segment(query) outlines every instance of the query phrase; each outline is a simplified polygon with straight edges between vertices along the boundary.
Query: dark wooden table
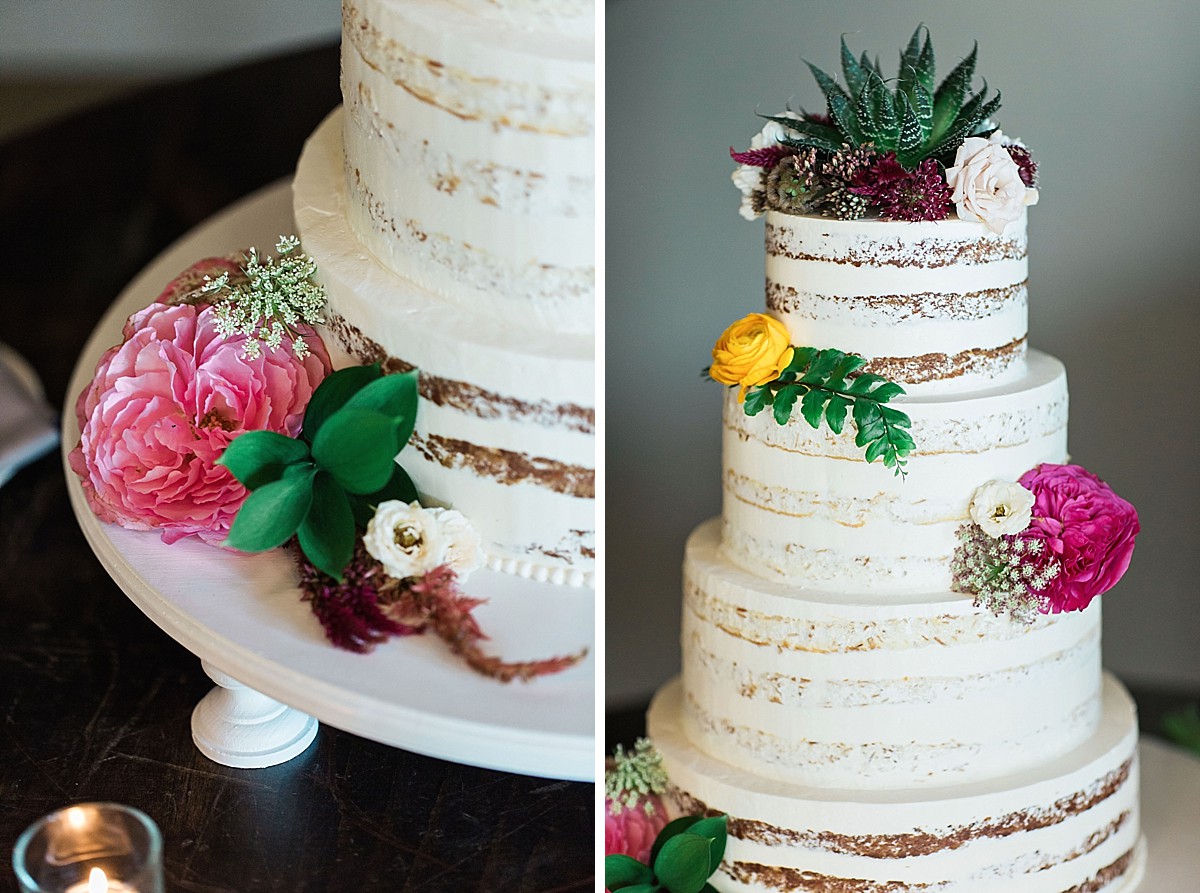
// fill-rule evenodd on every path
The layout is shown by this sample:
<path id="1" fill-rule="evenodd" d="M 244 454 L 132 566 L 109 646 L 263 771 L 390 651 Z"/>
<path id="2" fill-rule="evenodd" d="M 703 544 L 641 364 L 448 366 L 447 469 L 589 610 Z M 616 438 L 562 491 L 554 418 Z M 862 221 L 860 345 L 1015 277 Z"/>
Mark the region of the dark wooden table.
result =
<path id="1" fill-rule="evenodd" d="M 323 725 L 312 748 L 288 764 L 260 771 L 217 766 L 197 753 L 190 739 L 190 712 L 212 685 L 197 660 L 142 615 L 114 584 L 91 553 L 69 507 L 60 458 L 56 452 L 25 468 L 0 491 L 0 889 L 15 890 L 9 850 L 24 827 L 45 813 L 84 800 L 112 800 L 138 806 L 157 821 L 165 838 L 165 874 L 168 893 L 435 891 L 578 891 L 594 889 L 594 787 L 465 767 L 399 751 Z M 339 101 L 337 48 L 329 47 L 273 59 L 183 83 L 161 86 L 0 145 L 0 338 L 31 361 L 57 410 L 75 399 L 65 392 L 73 365 L 94 325 L 124 285 L 169 243 L 236 199 L 291 172 L 305 137 Z"/>

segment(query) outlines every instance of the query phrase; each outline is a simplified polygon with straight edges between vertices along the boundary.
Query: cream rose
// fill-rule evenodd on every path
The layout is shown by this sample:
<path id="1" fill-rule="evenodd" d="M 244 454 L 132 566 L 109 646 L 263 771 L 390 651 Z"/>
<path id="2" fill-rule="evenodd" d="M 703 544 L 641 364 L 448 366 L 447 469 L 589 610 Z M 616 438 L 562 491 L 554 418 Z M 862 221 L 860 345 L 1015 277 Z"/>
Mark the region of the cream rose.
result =
<path id="1" fill-rule="evenodd" d="M 1035 498 L 1033 493 L 1018 483 L 993 480 L 978 487 L 973 495 L 970 507 L 971 519 L 991 538 L 1020 533 L 1030 525 Z"/>
<path id="2" fill-rule="evenodd" d="M 473 571 L 483 565 L 484 559 L 481 537 L 467 519 L 458 511 L 440 508 L 432 508 L 425 511 L 434 516 L 438 532 L 444 548 L 443 562 L 451 567 L 458 575 L 460 579 L 465 579 Z"/>
<path id="3" fill-rule="evenodd" d="M 981 137 L 968 137 L 959 148 L 953 165 L 946 170 L 946 182 L 952 190 L 951 198 L 961 219 L 981 221 L 992 232 L 1001 233 L 1009 222 L 1019 218 L 1025 206 L 1035 204 L 1039 198 L 1037 190 L 1026 186 L 1020 176 L 1020 170 L 1004 146 L 1005 138 L 997 129 L 988 140 Z"/>
<path id="4" fill-rule="evenodd" d="M 446 547 L 435 515 L 415 502 L 408 504 L 398 500 L 388 500 L 378 505 L 363 537 L 363 543 L 368 552 L 381 563 L 388 574 L 397 580 L 421 575 L 445 562 Z"/>

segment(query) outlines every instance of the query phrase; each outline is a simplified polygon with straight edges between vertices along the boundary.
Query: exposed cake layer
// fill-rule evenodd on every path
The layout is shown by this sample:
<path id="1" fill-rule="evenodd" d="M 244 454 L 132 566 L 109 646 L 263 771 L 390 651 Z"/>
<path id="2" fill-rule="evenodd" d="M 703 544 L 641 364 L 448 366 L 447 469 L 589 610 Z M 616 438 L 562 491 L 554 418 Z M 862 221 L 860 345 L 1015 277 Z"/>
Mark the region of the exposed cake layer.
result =
<path id="1" fill-rule="evenodd" d="M 342 82 L 345 108 L 344 134 L 349 222 L 365 246 L 391 270 L 473 311 L 519 320 L 521 324 L 575 332 L 594 330 L 594 40 L 590 31 L 576 36 L 504 23 L 503 18 L 470 16 L 448 0 L 346 0 L 343 6 Z"/>
<path id="2" fill-rule="evenodd" d="M 992 479 L 1013 480 L 1040 463 L 1066 460 L 1067 388 L 1063 365 L 1045 354 L 1031 352 L 1027 369 L 1014 381 L 965 394 L 900 398 L 894 403 L 911 417 L 916 451 L 908 460 L 906 479 L 894 475 L 879 462 L 867 464 L 855 443 L 852 423 L 838 436 L 825 425 L 813 430 L 797 412 L 784 427 L 777 424 L 769 410 L 748 418 L 730 389 L 724 414 L 723 548 L 732 561 L 753 573 L 811 589 L 839 592 L 871 592 L 880 596 L 942 591 L 950 588 L 950 562 L 956 543 L 956 531 L 966 520 L 974 488 Z"/>
<path id="3" fill-rule="evenodd" d="M 593 340 L 590 335 L 553 332 L 478 315 L 391 272 L 365 251 L 348 224 L 339 113 L 332 114 L 311 137 L 300 160 L 294 184 L 296 222 L 306 251 L 316 259 L 330 300 L 328 316 L 331 354 L 340 343 L 344 363 L 386 360 L 394 368 L 419 368 L 421 397 L 414 436 L 399 458 L 425 500 L 462 510 L 484 537 L 491 566 L 510 572 L 572 584 L 590 583 L 594 563 L 595 425 Z"/>
<path id="4" fill-rule="evenodd" d="M 1139 880 L 1145 858 L 1139 830 L 1136 722 L 1132 703 L 1115 679 L 1105 679 L 1102 720 L 1094 734 L 1073 751 L 1041 762 L 1037 767 L 985 782 L 922 791 L 838 791 L 784 784 L 706 755 L 685 737 L 681 686 L 677 680 L 657 694 L 648 718 L 649 731 L 674 787 L 675 814 L 722 813 L 729 815 L 729 845 L 712 885 L 722 893 L 785 890 L 819 893 L 1012 893 L 1129 893 Z"/>
<path id="5" fill-rule="evenodd" d="M 898 602 L 867 595 L 832 597 L 756 577 L 730 564 L 719 552 L 719 522 L 715 519 L 699 527 L 689 539 L 684 567 L 683 654 L 683 722 L 692 743 L 708 754 L 767 778 L 825 788 L 868 789 L 950 786 L 1013 773 L 1062 754 L 1082 744 L 1095 731 L 1100 709 L 1100 614 L 1098 602 L 1084 612 L 1045 616 L 1028 625 L 972 607 L 970 596 L 946 592 Z"/>
<path id="6" fill-rule="evenodd" d="M 822 348 L 833 347 L 869 358 L 869 369 L 907 386 L 911 393 L 961 391 L 1016 378 L 1024 370 L 1027 328 L 1027 246 L 1024 214 L 997 236 L 978 223 L 952 219 L 931 223 L 893 222 L 871 219 L 844 221 L 820 217 L 798 217 L 770 211 L 766 222 L 766 307 L 789 327 L 794 344 Z"/>

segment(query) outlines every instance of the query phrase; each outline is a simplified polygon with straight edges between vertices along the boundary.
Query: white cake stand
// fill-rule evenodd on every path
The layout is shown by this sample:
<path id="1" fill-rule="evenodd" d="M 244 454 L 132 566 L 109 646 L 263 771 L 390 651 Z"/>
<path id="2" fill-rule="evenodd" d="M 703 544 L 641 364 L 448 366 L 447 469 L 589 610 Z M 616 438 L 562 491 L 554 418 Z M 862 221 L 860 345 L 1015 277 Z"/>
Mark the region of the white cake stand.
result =
<path id="1" fill-rule="evenodd" d="M 510 660 L 537 659 L 589 649 L 587 660 L 569 670 L 528 683 L 501 684 L 471 671 L 433 635 L 392 639 L 365 656 L 331 646 L 308 606 L 301 602 L 293 563 L 282 550 L 253 556 L 232 553 L 188 539 L 167 547 L 154 532 L 132 531 L 98 521 L 88 507 L 77 477 L 66 467 L 69 497 L 85 537 L 104 567 L 130 599 L 165 632 L 198 657 L 218 686 L 196 708 L 192 721 L 194 742 L 206 756 L 225 765 L 249 769 L 277 764 L 300 754 L 316 736 L 317 720 L 389 745 L 455 762 L 530 775 L 588 781 L 595 775 L 594 591 L 533 582 L 487 570 L 474 572 L 464 588 L 469 594 L 490 599 L 475 612 L 493 653 Z M 78 425 L 72 410 L 104 350 L 118 342 L 126 316 L 151 302 L 174 276 L 199 259 L 250 247 L 271 250 L 279 235 L 293 232 L 289 184 L 281 181 L 223 211 L 171 246 L 124 290 L 93 333 L 76 366 L 64 405 L 63 458 L 78 441 Z"/>

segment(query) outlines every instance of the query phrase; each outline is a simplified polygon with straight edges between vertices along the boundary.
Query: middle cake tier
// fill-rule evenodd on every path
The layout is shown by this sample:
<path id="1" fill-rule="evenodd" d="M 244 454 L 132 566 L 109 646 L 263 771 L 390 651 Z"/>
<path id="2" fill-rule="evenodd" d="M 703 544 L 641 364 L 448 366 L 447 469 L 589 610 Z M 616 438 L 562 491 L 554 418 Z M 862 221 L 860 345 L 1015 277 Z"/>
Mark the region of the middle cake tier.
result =
<path id="1" fill-rule="evenodd" d="M 1082 612 L 1040 616 L 1029 625 L 973 607 L 971 597 L 948 591 L 903 599 L 819 593 L 753 575 L 733 565 L 721 553 L 719 524 L 715 519 L 698 528 L 689 540 L 684 568 L 683 653 L 683 723 L 690 741 L 711 756 L 765 778 L 826 788 L 872 789 L 946 786 L 992 778 L 1043 763 L 1082 744 L 1099 722 L 1101 684 L 1099 599 Z"/>
<path id="2" fill-rule="evenodd" d="M 869 592 L 882 597 L 945 591 L 951 587 L 951 564 L 958 528 L 969 520 L 969 505 L 975 488 L 993 479 L 1013 481 L 1040 463 L 1067 460 L 1067 383 L 1062 363 L 1043 353 L 1031 351 L 1025 371 L 1013 381 L 964 393 L 902 397 L 892 403 L 910 416 L 916 449 L 908 459 L 905 476 L 896 476 L 880 462 L 866 463 L 850 427 L 837 436 L 824 425 L 814 430 L 797 417 L 781 427 L 768 411 L 747 417 L 732 388 L 727 395 L 724 411 L 722 549 L 730 561 L 753 574 L 820 591 L 843 593 Z"/>

